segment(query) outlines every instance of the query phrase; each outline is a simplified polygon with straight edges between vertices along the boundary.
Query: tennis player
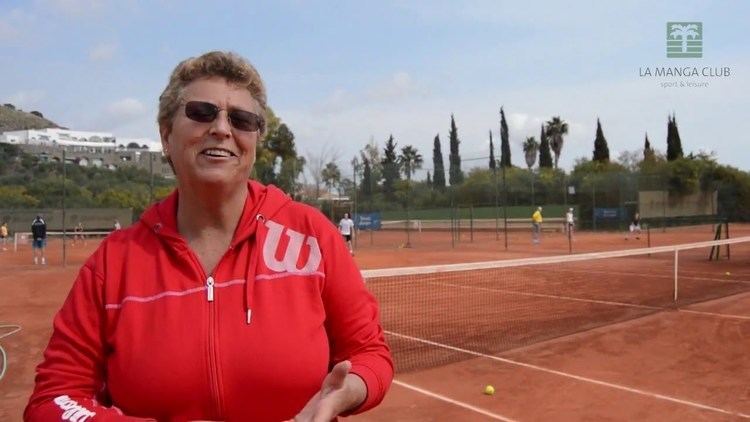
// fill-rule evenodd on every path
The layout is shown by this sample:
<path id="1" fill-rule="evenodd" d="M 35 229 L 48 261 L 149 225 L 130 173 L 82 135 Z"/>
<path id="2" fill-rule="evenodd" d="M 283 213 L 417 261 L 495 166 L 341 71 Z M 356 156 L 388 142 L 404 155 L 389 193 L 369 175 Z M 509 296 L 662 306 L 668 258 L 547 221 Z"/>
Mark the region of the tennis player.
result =
<path id="1" fill-rule="evenodd" d="M 640 220 L 640 216 L 638 212 L 636 212 L 633 217 L 631 224 L 629 226 L 629 232 L 626 236 L 626 240 L 628 240 L 631 234 L 635 234 L 637 240 L 641 239 L 640 238 L 641 231 Z"/>
<path id="2" fill-rule="evenodd" d="M 258 72 L 245 59 L 233 53 L 213 52 L 183 61 L 175 69 L 159 101 L 158 121 L 163 150 L 176 175 L 177 188 L 169 197 L 147 209 L 137 223 L 111 233 L 81 269 L 69 295 L 54 321 L 54 329 L 42 363 L 37 368 L 36 385 L 24 415 L 26 421 L 198 421 L 323 421 L 368 410 L 381 402 L 393 378 L 393 365 L 381 325 L 377 305 L 334 225 L 316 209 L 293 201 L 279 189 L 248 180 L 265 127 L 266 93 Z"/>
<path id="3" fill-rule="evenodd" d="M 353 254 L 352 239 L 354 224 L 353 220 L 350 217 L 350 215 L 347 211 L 339 223 L 339 230 L 345 241 L 349 250 L 350 254 L 354 255 Z"/>
<path id="4" fill-rule="evenodd" d="M 542 212 L 542 208 L 543 207 L 539 206 L 532 215 L 532 240 L 534 244 L 539 244 L 541 235 L 541 226 L 543 221 Z"/>

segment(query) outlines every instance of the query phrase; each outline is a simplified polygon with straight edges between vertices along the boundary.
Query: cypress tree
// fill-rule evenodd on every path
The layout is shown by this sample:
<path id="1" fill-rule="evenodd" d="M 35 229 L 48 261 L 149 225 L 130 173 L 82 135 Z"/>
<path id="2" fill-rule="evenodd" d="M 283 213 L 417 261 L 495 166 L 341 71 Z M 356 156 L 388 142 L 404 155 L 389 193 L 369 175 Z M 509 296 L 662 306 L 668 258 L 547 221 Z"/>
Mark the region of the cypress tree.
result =
<path id="1" fill-rule="evenodd" d="M 430 172 L 428 170 L 427 175 L 427 177 L 426 182 L 428 186 L 432 188 L 432 181 Z"/>
<path id="2" fill-rule="evenodd" d="M 449 135 L 450 148 L 449 161 L 450 166 L 449 169 L 449 181 L 451 186 L 455 186 L 461 184 L 463 181 L 464 176 L 461 167 L 461 160 L 459 152 L 459 147 L 460 141 L 457 134 L 457 129 L 455 123 L 454 116 L 451 114 L 451 127 Z"/>
<path id="3" fill-rule="evenodd" d="M 502 106 L 500 110 L 501 120 L 500 125 L 501 147 L 501 167 L 507 168 L 512 166 L 511 161 L 511 154 L 509 140 L 509 135 L 508 128 L 505 117 L 504 112 Z"/>
<path id="4" fill-rule="evenodd" d="M 372 174 L 370 164 L 368 159 L 363 157 L 363 164 L 364 166 L 363 171 L 362 186 L 361 186 L 363 194 L 370 196 L 372 193 Z"/>
<path id="5" fill-rule="evenodd" d="M 490 147 L 489 166 L 490 169 L 494 170 L 496 169 L 496 165 L 494 152 L 494 148 L 491 129 L 489 132 Z"/>
<path id="6" fill-rule="evenodd" d="M 396 143 L 392 135 L 391 134 L 384 149 L 384 157 L 382 161 L 383 175 L 383 190 L 386 195 L 391 196 L 395 193 L 395 183 L 399 178 L 400 173 L 397 160 Z"/>
<path id="7" fill-rule="evenodd" d="M 434 138 L 433 157 L 433 169 L 434 173 L 432 182 L 434 187 L 439 190 L 444 190 L 446 186 L 445 176 L 445 172 L 442 155 L 440 142 L 439 135 Z"/>
<path id="8" fill-rule="evenodd" d="M 597 119 L 597 126 L 596 135 L 594 143 L 593 160 L 603 163 L 609 163 L 610 160 L 609 151 L 606 139 L 603 134 L 603 133 L 599 119 Z"/>
<path id="9" fill-rule="evenodd" d="M 678 131 L 676 122 L 676 118 L 673 114 L 673 116 L 668 116 L 668 123 L 667 146 L 667 161 L 673 161 L 680 158 L 684 156 Z"/>
<path id="10" fill-rule="evenodd" d="M 545 133 L 544 125 L 542 125 L 541 130 L 540 138 L 539 157 L 539 168 L 553 168 L 553 162 L 551 153 L 550 148 L 549 140 Z"/>
<path id="11" fill-rule="evenodd" d="M 644 148 L 643 152 L 644 156 L 643 160 L 648 163 L 655 162 L 655 152 L 652 148 L 646 132 L 644 146 Z"/>

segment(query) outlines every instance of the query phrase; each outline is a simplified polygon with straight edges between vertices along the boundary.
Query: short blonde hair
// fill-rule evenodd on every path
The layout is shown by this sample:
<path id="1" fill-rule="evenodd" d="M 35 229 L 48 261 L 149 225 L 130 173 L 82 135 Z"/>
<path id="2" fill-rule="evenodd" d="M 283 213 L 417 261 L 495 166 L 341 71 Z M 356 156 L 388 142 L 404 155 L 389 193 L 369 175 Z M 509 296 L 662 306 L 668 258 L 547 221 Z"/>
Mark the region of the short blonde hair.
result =
<path id="1" fill-rule="evenodd" d="M 232 52 L 212 51 L 197 57 L 188 58 L 177 65 L 170 76 L 169 82 L 159 98 L 159 106 L 157 120 L 160 127 L 166 125 L 171 126 L 175 114 L 180 105 L 181 98 L 185 87 L 195 80 L 213 77 L 222 77 L 230 83 L 248 90 L 261 107 L 261 113 L 264 118 L 267 107 L 266 89 L 258 72 L 244 57 Z"/>

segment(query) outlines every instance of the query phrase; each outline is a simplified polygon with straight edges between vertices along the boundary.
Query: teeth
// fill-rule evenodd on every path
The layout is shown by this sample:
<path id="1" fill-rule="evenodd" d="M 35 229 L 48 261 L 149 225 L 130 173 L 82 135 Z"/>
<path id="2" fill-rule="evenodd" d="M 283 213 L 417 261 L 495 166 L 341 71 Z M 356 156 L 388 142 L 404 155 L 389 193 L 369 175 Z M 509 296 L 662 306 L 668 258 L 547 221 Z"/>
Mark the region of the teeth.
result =
<path id="1" fill-rule="evenodd" d="M 226 150 L 220 149 L 208 149 L 203 151 L 204 154 L 212 156 L 223 157 L 229 157 L 233 155 L 232 153 Z"/>

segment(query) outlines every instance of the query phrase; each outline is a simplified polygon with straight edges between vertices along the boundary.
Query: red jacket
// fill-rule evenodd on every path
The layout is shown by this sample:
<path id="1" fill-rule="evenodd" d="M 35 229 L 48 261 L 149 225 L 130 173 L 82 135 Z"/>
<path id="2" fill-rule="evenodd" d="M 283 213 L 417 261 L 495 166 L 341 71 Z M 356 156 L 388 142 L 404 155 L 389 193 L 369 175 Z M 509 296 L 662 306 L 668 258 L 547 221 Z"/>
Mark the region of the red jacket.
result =
<path id="1" fill-rule="evenodd" d="M 276 421 L 292 418 L 320 388 L 325 375 L 335 363 L 348 359 L 352 362 L 352 372 L 366 381 L 367 399 L 354 413 L 370 409 L 382 400 L 393 377 L 392 361 L 379 320 L 377 306 L 335 227 L 318 210 L 292 201 L 279 190 L 250 181 L 248 198 L 232 242 L 213 274 L 207 275 L 176 227 L 177 192 L 146 211 L 138 224 L 112 233 L 83 266 L 64 305 L 54 319 L 54 331 L 37 372 L 36 385 L 23 417 L 29 421 L 139 420 L 145 418 L 182 421 L 190 419 Z"/>

